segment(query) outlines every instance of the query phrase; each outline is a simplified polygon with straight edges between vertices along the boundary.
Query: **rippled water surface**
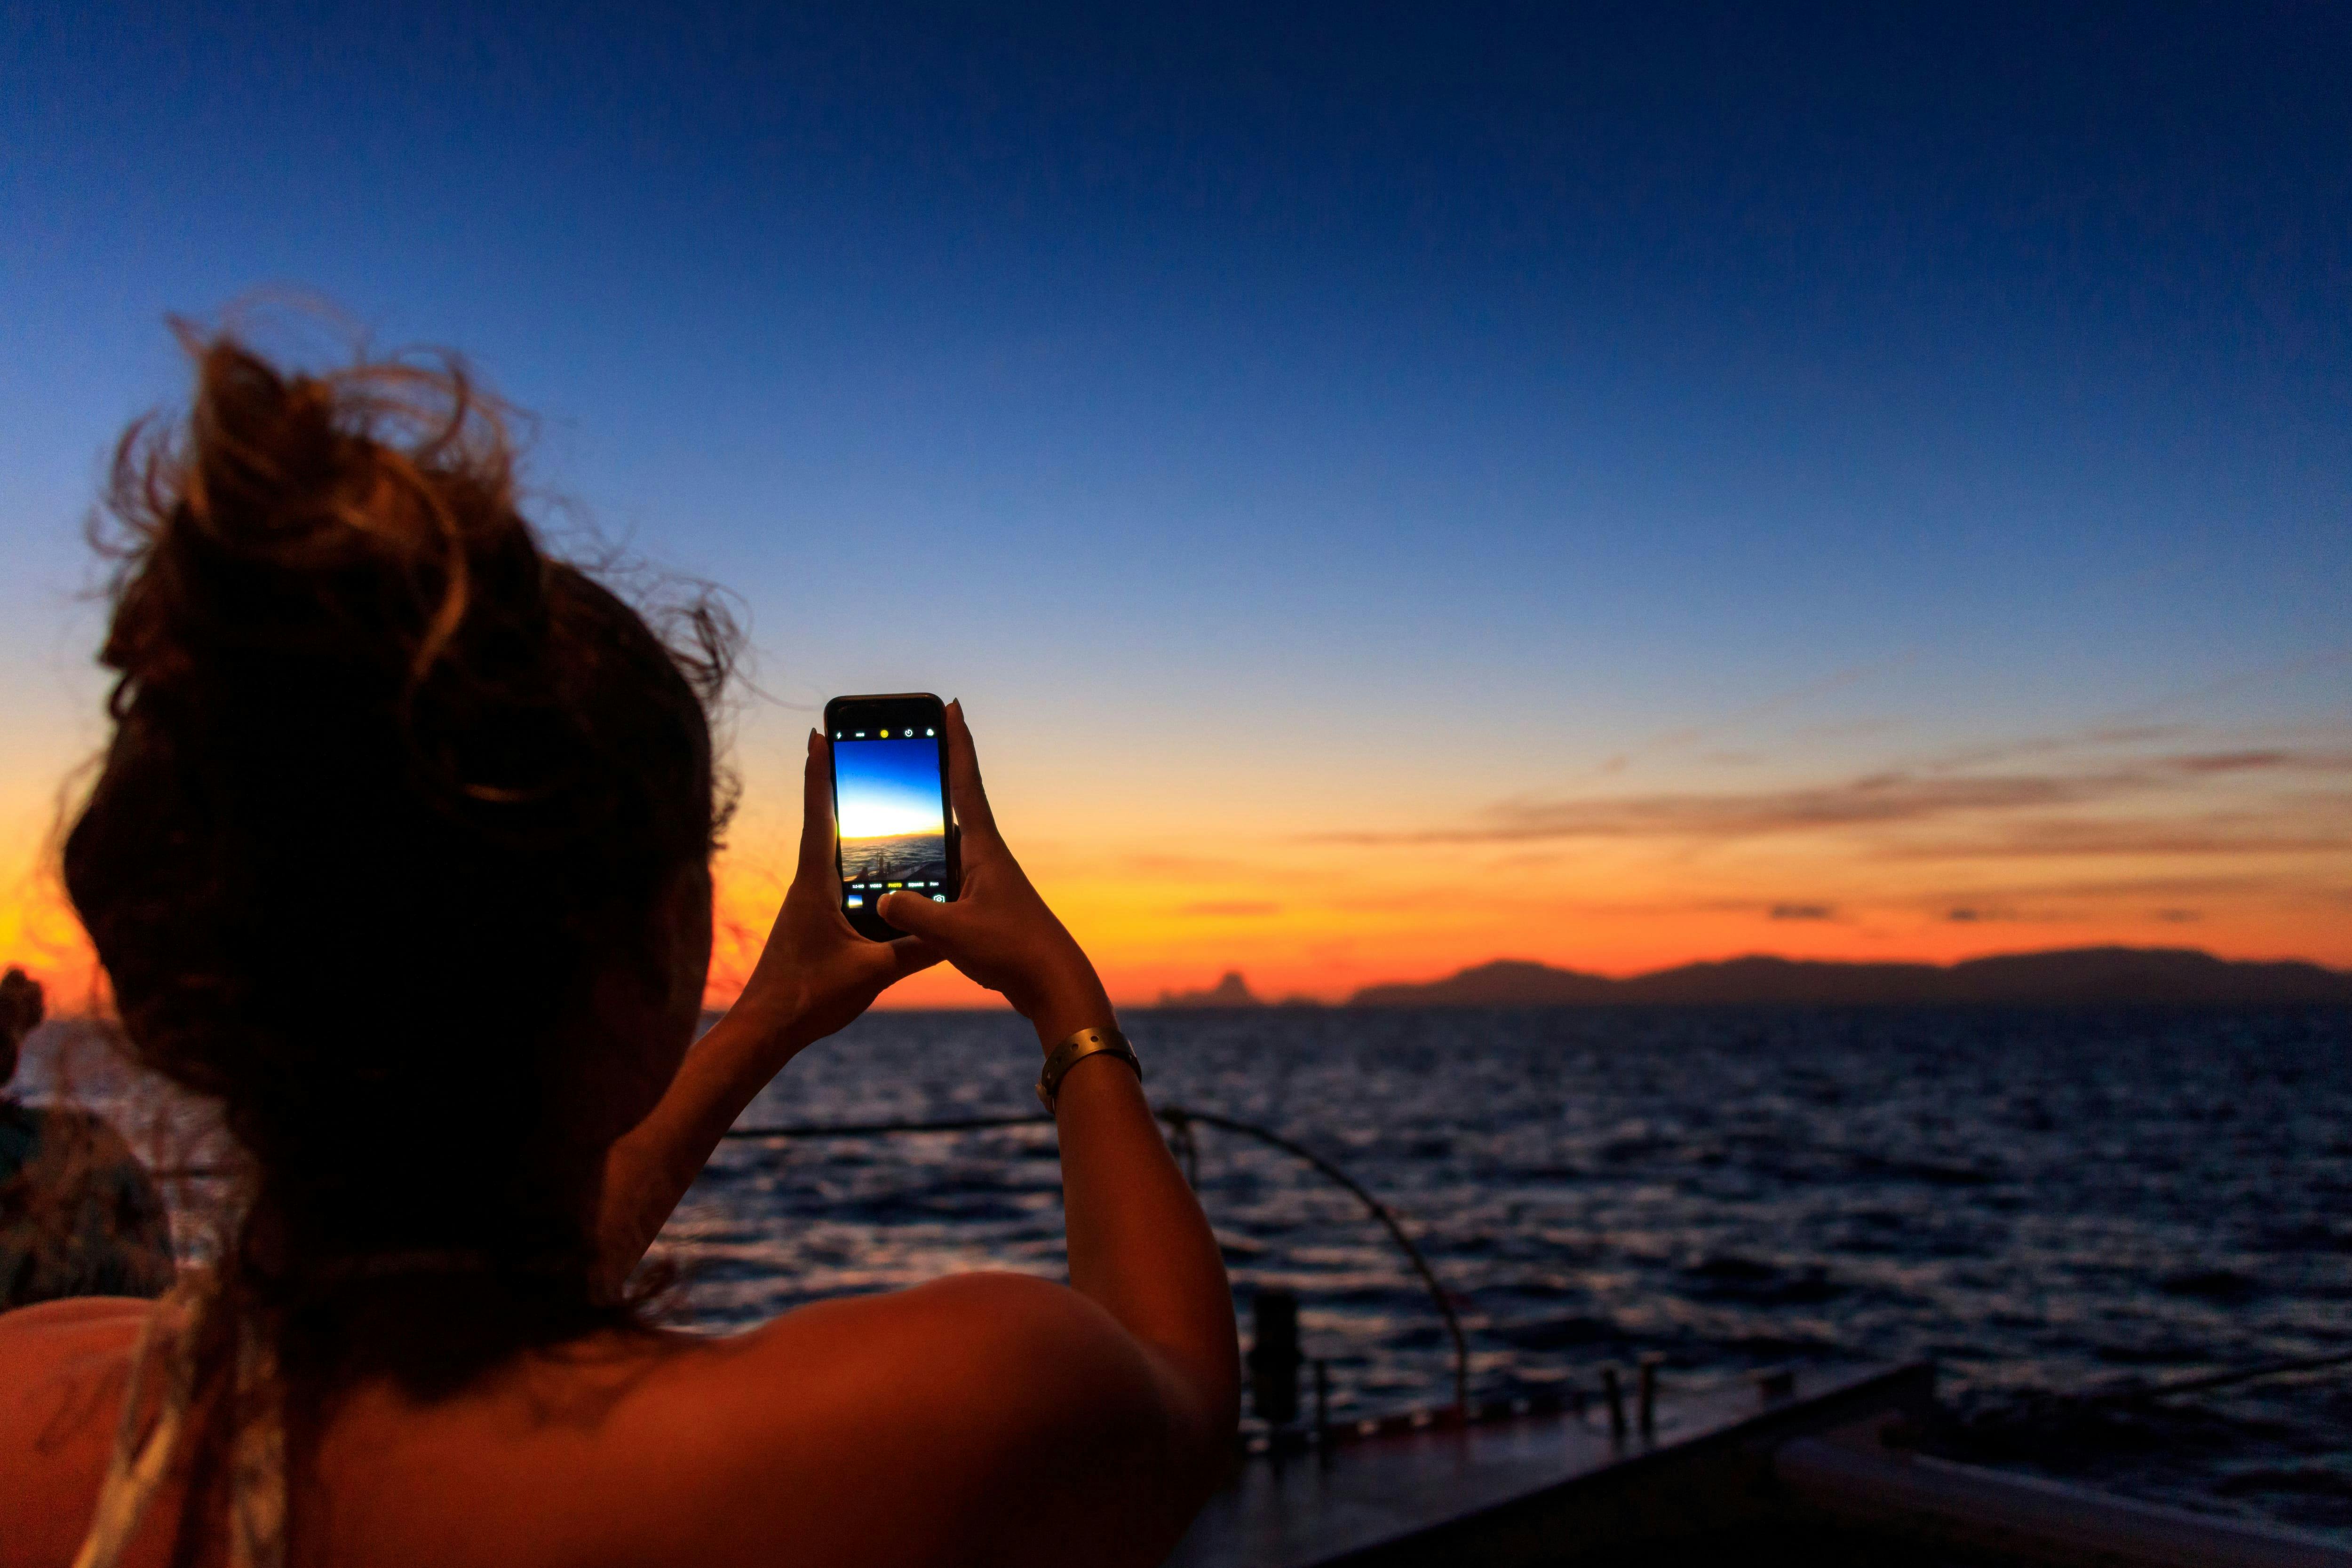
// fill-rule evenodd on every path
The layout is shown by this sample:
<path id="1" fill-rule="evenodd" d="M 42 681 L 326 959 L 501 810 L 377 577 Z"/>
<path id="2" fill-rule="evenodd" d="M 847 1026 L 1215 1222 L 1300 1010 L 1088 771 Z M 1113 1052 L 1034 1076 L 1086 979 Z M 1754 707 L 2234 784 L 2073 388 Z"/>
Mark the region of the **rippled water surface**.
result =
<path id="1" fill-rule="evenodd" d="M 1673 1376 L 1697 1382 L 1771 1363 L 1932 1357 L 1953 1417 L 1937 1440 L 1952 1451 L 2195 1506 L 2352 1533 L 2352 1379 L 2343 1367 L 2136 1407 L 2051 1398 L 2352 1348 L 2352 1012 L 1747 1010 L 1364 1011 L 1285 1009 L 1137 1015 L 1152 1098 L 1262 1124 L 1330 1156 L 1402 1211 L 1465 1313 L 1477 1393 L 1505 1395 L 1588 1378 L 1597 1363 L 1662 1353 Z M 1062 1271 L 1058 1178 L 1049 1128 L 880 1138 L 728 1143 L 664 1235 L 688 1272 L 687 1305 L 709 1327 L 748 1323 L 816 1297 L 908 1284 L 973 1266 Z M 1199 1181 L 1243 1304 L 1261 1284 L 1298 1290 L 1308 1353 L 1329 1360 L 1338 1410 L 1354 1415 L 1443 1401 L 1450 1374 L 1443 1328 L 1402 1258 L 1349 1196 L 1278 1150 L 1201 1129 Z M 745 1116 L 743 1125 L 928 1119 L 1034 1111 L 1034 1039 L 1009 1015 L 875 1015 L 798 1060 Z"/>
<path id="2" fill-rule="evenodd" d="M 1462 1309 L 1480 1397 L 1592 1384 L 1598 1364 L 1662 1354 L 1670 1389 L 1788 1362 L 1933 1359 L 1948 1414 L 1926 1440 L 1948 1452 L 2198 1508 L 2271 1519 L 2352 1537 L 2352 1365 L 2145 1403 L 2077 1398 L 2352 1348 L 2352 1011 L 1639 1010 L 1302 1010 L 1135 1014 L 1152 1099 L 1260 1124 L 1332 1159 L 1399 1209 Z M 911 1136 L 727 1142 L 663 1235 L 687 1275 L 681 1307 L 700 1328 L 744 1326 L 810 1300 L 990 1267 L 1063 1273 L 1058 1172 L 1050 1126 Z M 1297 1290 L 1308 1354 L 1328 1360 L 1342 1416 L 1440 1404 L 1451 1395 L 1449 1349 L 1436 1312 L 1399 1252 L 1351 1197 L 1287 1154 L 1205 1126 L 1199 1130 L 1199 1182 L 1244 1308 L 1261 1285 Z M 1034 1113 L 1035 1040 L 1011 1014 L 876 1014 L 797 1060 L 745 1114 L 744 1127 Z M 211 1181 L 174 1181 L 183 1249 L 205 1250 Z M 138 1137 L 145 1112 L 110 1099 L 100 1075 L 77 1090 Z M 38 1098 L 53 1088 L 42 1051 L 16 1085 Z"/>

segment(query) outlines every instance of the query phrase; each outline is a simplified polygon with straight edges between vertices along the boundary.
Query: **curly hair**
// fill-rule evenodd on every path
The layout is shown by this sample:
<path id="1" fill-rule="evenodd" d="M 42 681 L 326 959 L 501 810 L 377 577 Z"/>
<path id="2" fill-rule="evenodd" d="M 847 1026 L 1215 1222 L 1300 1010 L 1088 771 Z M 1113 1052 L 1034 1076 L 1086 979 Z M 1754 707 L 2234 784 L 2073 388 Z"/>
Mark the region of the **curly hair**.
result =
<path id="1" fill-rule="evenodd" d="M 708 597 L 666 623 L 667 636 L 582 568 L 553 558 L 521 514 L 505 413 L 454 359 L 373 361 L 320 374 L 283 371 L 233 338 L 182 330 L 197 382 L 185 420 L 142 420 L 118 446 L 98 542 L 118 563 L 102 663 L 115 672 L 110 747 L 64 847 L 65 884 L 106 968 L 131 1055 L 175 1084 L 216 1102 L 245 1170 L 219 1263 L 224 1302 L 272 1322 L 289 1385 L 388 1372 L 419 1394 L 456 1386 L 511 1351 L 631 1317 L 592 1285 L 596 1150 L 580 1150 L 583 1083 L 595 1054 L 623 1048 L 601 1036 L 591 988 L 616 972 L 655 990 L 672 984 L 657 918 L 667 889 L 708 861 L 730 805 L 709 717 L 736 647 L 733 623 Z M 384 1260 L 437 1257 L 478 1260 L 438 1281 Z M 467 1294 L 467 1311 L 416 1312 L 415 1291 Z"/>

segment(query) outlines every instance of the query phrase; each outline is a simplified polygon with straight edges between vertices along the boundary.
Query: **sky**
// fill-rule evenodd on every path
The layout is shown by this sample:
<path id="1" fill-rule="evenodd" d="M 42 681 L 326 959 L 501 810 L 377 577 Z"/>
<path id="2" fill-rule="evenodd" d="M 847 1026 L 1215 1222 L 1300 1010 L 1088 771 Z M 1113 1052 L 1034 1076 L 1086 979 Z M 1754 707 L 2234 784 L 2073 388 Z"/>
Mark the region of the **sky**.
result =
<path id="1" fill-rule="evenodd" d="M 320 302 L 377 350 L 447 345 L 530 413 L 532 511 L 559 543 L 730 595 L 753 655 L 726 723 L 745 801 L 720 866 L 717 1000 L 740 978 L 792 866 L 805 731 L 831 695 L 923 689 L 964 700 L 1007 838 L 1125 1000 L 1244 970 L 1261 994 L 1324 997 L 1509 956 L 1615 974 L 1736 953 L 1912 959 L 2116 941 L 2352 964 L 2352 10 L 2319 4 L 1520 5 L 620 7 L 13 5 L 0 37 L 0 672 L 14 700 L 0 769 L 0 948 L 67 984 L 89 972 L 47 848 L 79 769 L 102 743 L 100 571 L 81 536 L 106 449 L 128 418 L 185 394 L 166 313 L 267 323 L 320 355 L 336 334 L 281 320 L 286 300 Z M 892 1000 L 964 1005 L 981 994 L 935 973 Z"/>
<path id="2" fill-rule="evenodd" d="M 846 839 L 944 832 L 940 749 L 937 740 L 853 739 L 835 741 L 833 749 L 837 831 Z"/>

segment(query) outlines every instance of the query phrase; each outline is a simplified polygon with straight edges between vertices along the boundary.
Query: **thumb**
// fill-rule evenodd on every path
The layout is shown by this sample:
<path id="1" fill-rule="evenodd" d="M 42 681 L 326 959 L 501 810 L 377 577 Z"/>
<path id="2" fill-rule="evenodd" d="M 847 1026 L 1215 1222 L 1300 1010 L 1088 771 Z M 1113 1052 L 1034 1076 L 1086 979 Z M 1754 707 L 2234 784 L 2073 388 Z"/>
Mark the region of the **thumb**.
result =
<path id="1" fill-rule="evenodd" d="M 927 941 L 916 936 L 902 936 L 882 946 L 887 976 L 885 987 L 941 961 L 943 956 Z"/>
<path id="2" fill-rule="evenodd" d="M 883 920 L 895 928 L 928 941 L 935 941 L 949 935 L 958 923 L 959 911 L 952 904 L 935 902 L 923 894 L 904 891 L 889 892 L 875 907 Z"/>

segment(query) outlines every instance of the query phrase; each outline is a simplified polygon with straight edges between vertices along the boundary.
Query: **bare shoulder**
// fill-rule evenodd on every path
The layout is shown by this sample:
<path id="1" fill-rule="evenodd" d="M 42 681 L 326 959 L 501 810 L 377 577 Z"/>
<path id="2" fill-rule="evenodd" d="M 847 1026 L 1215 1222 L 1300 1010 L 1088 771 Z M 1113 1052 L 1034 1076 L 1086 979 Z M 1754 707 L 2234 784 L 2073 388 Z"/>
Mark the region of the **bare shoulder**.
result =
<path id="1" fill-rule="evenodd" d="M 890 1409 L 902 1419 L 982 1436 L 988 1442 L 1045 1437 L 1061 1428 L 1126 1427 L 1157 1417 L 1162 1390 L 1156 1364 L 1100 1305 L 1058 1283 L 1008 1272 L 963 1274 L 893 1294 L 819 1304 L 779 1320 L 756 1334 L 746 1354 L 803 1379 L 812 1363 L 832 1368 L 825 1392 L 866 1410 Z"/>
<path id="2" fill-rule="evenodd" d="M 10 1336 L 19 1333 L 38 1333 L 70 1325 L 128 1322 L 135 1325 L 143 1323 L 155 1303 L 148 1298 L 118 1296 L 85 1296 L 49 1301 L 0 1312 L 0 1343 L 9 1343 Z"/>
<path id="3" fill-rule="evenodd" d="M 380 1388 L 349 1402 L 320 1452 L 320 1475 L 336 1495 L 328 1560 L 717 1567 L 791 1560 L 840 1564 L 1016 1562 L 1025 1568 L 1157 1562 L 1173 1539 L 1166 1479 L 1164 1399 L 1150 1359 L 1099 1307 L 1058 1285 L 1020 1276 L 969 1275 L 902 1292 L 814 1303 L 741 1336 L 584 1343 L 526 1360 L 449 1402 L 421 1407 Z M 415 1504 L 420 1495 L 438 1499 L 437 1516 L 465 1528 L 436 1531 Z"/>
<path id="4" fill-rule="evenodd" d="M 840 1562 L 1018 1561 L 1033 1568 L 1061 1562 L 1158 1561 L 1189 1502 L 1172 1489 L 1166 1381 L 1144 1350 L 1098 1305 L 1055 1283 L 1008 1273 L 967 1274 L 895 1294 L 831 1301 L 804 1308 L 700 1356 L 678 1391 L 735 1437 L 710 1458 L 709 1483 L 728 1495 L 702 1500 L 798 1542 L 812 1559 Z M 744 1555 L 768 1561 L 772 1534 Z"/>
<path id="5" fill-rule="evenodd" d="M 718 1567 L 789 1558 L 842 1563 L 1149 1564 L 1165 1556 L 1192 1500 L 1171 1459 L 1172 1406 L 1165 1373 L 1099 1306 L 1059 1285 L 1017 1275 L 976 1273 L 897 1293 L 816 1303 L 732 1339 L 590 1342 L 519 1363 L 463 1395 L 421 1406 L 384 1387 L 360 1391 L 340 1408 L 319 1454 L 318 1477 L 336 1500 L 321 1519 L 323 1557 L 333 1562 L 562 1563 Z M 84 1299 L 0 1315 L 0 1564 L 67 1561 L 105 1460 L 147 1301 Z"/>
<path id="6" fill-rule="evenodd" d="M 0 1564 L 16 1561 L 66 1561 L 85 1521 L 80 1500 L 94 1496 L 110 1447 L 131 1353 L 154 1303 L 136 1298 L 77 1298 L 27 1306 L 0 1314 Z"/>
<path id="7" fill-rule="evenodd" d="M 12 1405 L 47 1384 L 81 1375 L 96 1366 L 120 1364 L 128 1354 L 154 1307 L 152 1301 L 131 1297 L 79 1297 L 43 1302 L 0 1312 L 0 1405 Z"/>
<path id="8" fill-rule="evenodd" d="M 1100 1306 L 1059 1283 L 1010 1272 L 973 1272 L 887 1294 L 838 1299 L 791 1312 L 735 1342 L 745 1356 L 796 1362 L 812 1351 L 883 1365 L 905 1365 L 911 1357 L 952 1378 L 987 1378 L 1019 1373 L 1024 1383 L 1053 1379 L 1054 1365 L 1083 1367 L 1088 1382 L 1118 1369 L 1108 1364 L 1132 1361 L 1135 1373 L 1145 1370 L 1132 1340 Z"/>

